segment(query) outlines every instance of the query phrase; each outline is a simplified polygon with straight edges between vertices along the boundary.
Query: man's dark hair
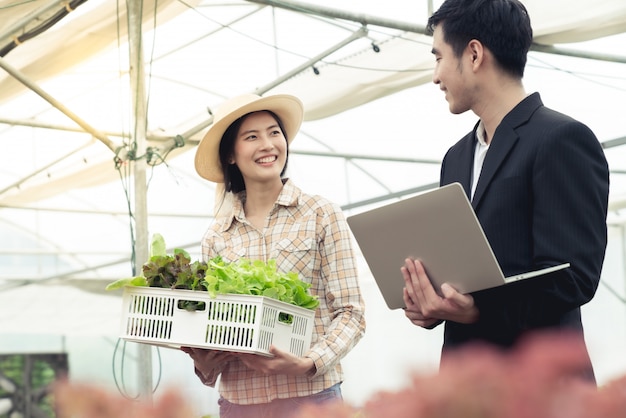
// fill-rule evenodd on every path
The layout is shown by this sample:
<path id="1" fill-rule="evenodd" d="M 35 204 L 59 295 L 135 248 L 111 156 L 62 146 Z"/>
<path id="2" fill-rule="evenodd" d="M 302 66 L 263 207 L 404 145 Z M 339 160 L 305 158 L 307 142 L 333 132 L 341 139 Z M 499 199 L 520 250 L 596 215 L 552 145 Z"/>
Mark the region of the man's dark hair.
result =
<path id="1" fill-rule="evenodd" d="M 436 25 L 441 27 L 444 41 L 451 46 L 456 56 L 460 57 L 470 40 L 475 39 L 481 42 L 493 55 L 502 69 L 511 75 L 523 77 L 528 51 L 532 42 L 532 30 L 528 13 L 524 5 L 517 0 L 446 0 L 441 6 L 429 19 L 427 25 L 427 30 L 432 34 Z"/>

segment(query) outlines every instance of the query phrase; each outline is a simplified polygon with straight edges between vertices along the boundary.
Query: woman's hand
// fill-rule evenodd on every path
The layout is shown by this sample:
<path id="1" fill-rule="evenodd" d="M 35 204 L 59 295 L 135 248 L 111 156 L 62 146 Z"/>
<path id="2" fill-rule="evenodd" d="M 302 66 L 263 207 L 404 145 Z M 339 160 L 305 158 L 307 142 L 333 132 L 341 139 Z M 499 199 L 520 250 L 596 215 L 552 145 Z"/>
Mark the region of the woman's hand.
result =
<path id="1" fill-rule="evenodd" d="M 181 347 L 181 350 L 189 355 L 193 359 L 195 368 L 203 374 L 207 375 L 227 362 L 235 358 L 235 354 L 231 352 L 190 347 Z"/>
<path id="2" fill-rule="evenodd" d="M 268 357 L 255 354 L 238 354 L 237 356 L 247 367 L 267 375 L 281 374 L 297 376 L 307 375 L 311 376 L 315 374 L 315 366 L 312 359 L 305 357 L 299 357 L 295 356 L 289 352 L 281 350 L 272 345 L 269 350 L 273 357 Z"/>

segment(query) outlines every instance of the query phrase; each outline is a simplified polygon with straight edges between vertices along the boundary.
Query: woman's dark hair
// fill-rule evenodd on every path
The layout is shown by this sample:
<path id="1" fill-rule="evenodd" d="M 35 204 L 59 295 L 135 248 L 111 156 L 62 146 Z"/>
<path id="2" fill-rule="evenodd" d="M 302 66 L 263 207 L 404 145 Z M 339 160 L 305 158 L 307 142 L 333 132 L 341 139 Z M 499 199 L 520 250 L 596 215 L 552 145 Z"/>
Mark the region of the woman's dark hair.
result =
<path id="1" fill-rule="evenodd" d="M 250 115 L 257 112 L 252 112 L 241 117 L 232 123 L 225 131 L 220 142 L 219 151 L 220 162 L 224 179 L 225 192 L 231 192 L 236 193 L 245 190 L 245 184 L 242 173 L 237 165 L 229 163 L 234 152 L 235 141 L 239 130 L 244 120 Z M 287 157 L 284 168 L 280 173 L 281 177 L 286 173 L 289 151 L 289 142 L 285 132 L 284 126 L 280 118 L 273 111 L 265 110 L 269 114 L 275 119 L 285 138 L 287 143 Z"/>
<path id="2" fill-rule="evenodd" d="M 528 13 L 524 5 L 517 0 L 446 0 L 436 12 L 428 19 L 427 30 L 432 34 L 436 25 L 441 25 L 444 41 L 451 46 L 456 56 L 460 57 L 470 40 L 475 39 L 479 41 L 491 52 L 502 69 L 512 75 L 522 78 L 527 59 L 527 54 L 532 42 L 532 30 Z"/>

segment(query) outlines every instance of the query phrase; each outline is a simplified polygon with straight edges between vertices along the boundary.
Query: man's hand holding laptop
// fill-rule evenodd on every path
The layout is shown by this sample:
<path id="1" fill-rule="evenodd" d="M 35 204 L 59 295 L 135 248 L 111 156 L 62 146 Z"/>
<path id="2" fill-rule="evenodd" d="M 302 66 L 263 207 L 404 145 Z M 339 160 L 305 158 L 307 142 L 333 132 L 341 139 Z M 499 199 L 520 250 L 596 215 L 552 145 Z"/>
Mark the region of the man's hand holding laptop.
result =
<path id="1" fill-rule="evenodd" d="M 446 283 L 441 286 L 441 296 L 435 291 L 420 261 L 411 258 L 407 258 L 401 270 L 405 283 L 403 294 L 405 305 L 405 316 L 414 324 L 426 328 L 430 327 L 442 320 L 448 320 L 460 323 L 473 323 L 479 318 L 479 312 L 470 294 L 462 294 Z"/>

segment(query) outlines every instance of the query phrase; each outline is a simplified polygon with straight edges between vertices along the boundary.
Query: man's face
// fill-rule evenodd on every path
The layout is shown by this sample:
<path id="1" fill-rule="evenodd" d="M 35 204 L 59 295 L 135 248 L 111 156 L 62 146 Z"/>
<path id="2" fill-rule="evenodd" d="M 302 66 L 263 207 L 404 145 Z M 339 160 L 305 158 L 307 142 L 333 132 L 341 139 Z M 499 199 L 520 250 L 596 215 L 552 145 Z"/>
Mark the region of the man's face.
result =
<path id="1" fill-rule="evenodd" d="M 448 100 L 450 112 L 454 114 L 460 114 L 470 109 L 471 99 L 471 92 L 467 76 L 471 76 L 471 68 L 464 72 L 463 61 L 465 53 L 459 58 L 455 55 L 451 46 L 444 41 L 443 30 L 440 24 L 434 28 L 432 53 L 435 55 L 436 63 L 433 75 L 433 82 L 438 85 L 445 94 L 445 99 Z"/>

